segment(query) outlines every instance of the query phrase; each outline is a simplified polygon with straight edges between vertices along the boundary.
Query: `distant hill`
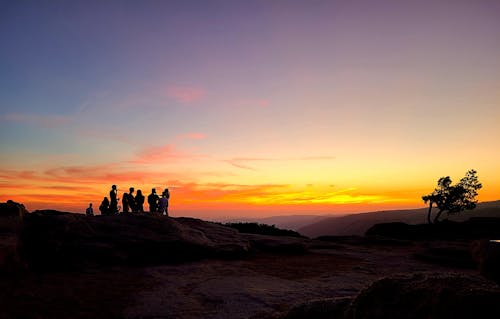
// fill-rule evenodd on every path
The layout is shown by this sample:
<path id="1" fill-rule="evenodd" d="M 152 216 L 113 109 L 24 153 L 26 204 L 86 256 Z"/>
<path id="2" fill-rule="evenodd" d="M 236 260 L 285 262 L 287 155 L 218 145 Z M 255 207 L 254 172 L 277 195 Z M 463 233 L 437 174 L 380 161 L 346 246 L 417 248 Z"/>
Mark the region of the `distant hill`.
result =
<path id="1" fill-rule="evenodd" d="M 424 208 L 420 209 L 396 210 L 371 212 L 355 214 L 337 217 L 327 217 L 319 220 L 311 224 L 296 230 L 301 234 L 312 238 L 325 235 L 343 236 L 352 235 L 363 235 L 372 226 L 379 223 L 398 222 L 402 222 L 410 224 L 415 224 L 426 223 L 427 209 Z M 471 217 L 500 217 L 500 201 L 496 201 L 479 203 L 475 210 L 463 212 L 457 215 L 450 216 L 449 220 L 460 221 L 468 220 Z M 441 218 L 447 218 L 446 214 Z"/>

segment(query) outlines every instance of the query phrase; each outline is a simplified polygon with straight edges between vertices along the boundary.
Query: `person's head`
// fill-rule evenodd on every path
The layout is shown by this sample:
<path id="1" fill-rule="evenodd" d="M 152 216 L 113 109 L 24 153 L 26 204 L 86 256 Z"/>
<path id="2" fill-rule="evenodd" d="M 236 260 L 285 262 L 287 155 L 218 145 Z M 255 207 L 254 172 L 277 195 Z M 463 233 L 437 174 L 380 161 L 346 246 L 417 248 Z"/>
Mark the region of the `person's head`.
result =
<path id="1" fill-rule="evenodd" d="M 89 207 L 92 207 L 92 203 L 89 203 Z"/>
<path id="2" fill-rule="evenodd" d="M 152 188 L 152 193 L 155 194 L 156 193 L 156 189 L 154 188 Z"/>
<path id="3" fill-rule="evenodd" d="M 133 193 L 134 191 L 134 187 L 130 187 L 129 189 L 130 193 Z"/>
<path id="4" fill-rule="evenodd" d="M 117 189 L 117 186 L 116 185 L 112 185 L 112 189 L 115 190 Z"/>
<path id="5" fill-rule="evenodd" d="M 140 189 L 137 191 L 137 195 L 142 195 L 142 191 Z"/>

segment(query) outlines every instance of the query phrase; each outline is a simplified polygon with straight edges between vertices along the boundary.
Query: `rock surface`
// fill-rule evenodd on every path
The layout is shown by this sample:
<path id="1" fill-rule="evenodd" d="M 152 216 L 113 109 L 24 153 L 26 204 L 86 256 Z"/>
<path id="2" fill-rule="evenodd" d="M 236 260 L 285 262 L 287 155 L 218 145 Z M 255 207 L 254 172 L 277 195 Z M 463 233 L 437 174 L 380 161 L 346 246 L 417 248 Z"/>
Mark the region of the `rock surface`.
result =
<path id="1" fill-rule="evenodd" d="M 69 269 L 86 267 L 90 265 L 148 265 L 180 262 L 212 257 L 223 258 L 236 258 L 248 253 L 251 247 L 250 242 L 244 238 L 235 230 L 212 223 L 190 218 L 169 218 L 164 216 L 138 215 L 88 217 L 80 214 L 58 214 L 43 212 L 36 212 L 25 217 L 24 228 L 21 238 L 23 245 L 23 257 L 30 267 L 41 269 Z"/>
<path id="2" fill-rule="evenodd" d="M 500 284 L 500 240 L 493 240 L 484 239 L 472 242 L 471 249 L 472 255 L 482 275 L 493 280 L 499 284 Z"/>
<path id="3" fill-rule="evenodd" d="M 20 206 L 13 204 L 2 204 L 0 216 L 0 265 L 22 260 L 32 269 L 49 270 L 69 270 L 101 265 L 131 265 L 138 266 L 168 264 L 211 258 L 233 259 L 244 257 L 251 253 L 261 251 L 270 251 L 278 253 L 304 253 L 308 251 L 309 240 L 305 238 L 267 236 L 261 235 L 240 233 L 235 229 L 214 223 L 192 218 L 173 218 L 148 214 L 132 214 L 116 216 L 100 216 L 88 217 L 84 215 L 68 213 L 51 210 L 42 210 L 29 213 Z"/>
<path id="4" fill-rule="evenodd" d="M 476 268 L 457 267 L 456 261 L 470 249 L 470 241 L 430 240 L 397 240 L 378 237 L 334 237 L 317 240 L 238 233 L 234 229 L 192 218 L 171 218 L 147 215 L 101 216 L 90 217 L 54 211 L 38 211 L 30 214 L 18 209 L 7 212 L 7 206 L 1 205 L 0 224 L 3 235 L 7 234 L 17 243 L 14 256 L 29 266 L 22 271 L 0 279 L 0 318 L 94 318 L 182 318 L 186 319 L 305 318 L 463 318 L 477 311 L 476 317 L 486 318 L 490 315 L 498 315 L 498 286 L 478 276 Z M 431 260 L 444 252 L 451 263 Z M 415 258 L 424 252 L 428 258 Z M 481 316 L 483 309 L 488 309 L 486 316 Z"/>
<path id="5" fill-rule="evenodd" d="M 354 298 L 339 298 L 319 300 L 306 303 L 291 310 L 283 319 L 291 319 L 314 318 L 318 319 L 329 318 L 354 319 L 378 319 L 391 318 L 408 319 L 431 318 L 441 319 L 492 318 L 500 318 L 500 288 L 493 283 L 477 276 L 468 276 L 452 274 L 439 274 L 419 273 L 421 274 L 393 276 L 376 281 Z"/>
<path id="6" fill-rule="evenodd" d="M 0 203 L 0 270 L 7 271 L 12 271 L 21 266 L 20 256 L 21 244 L 19 237 L 22 227 L 24 216 L 27 212 L 23 205 L 10 201 L 6 203 Z"/>
<path id="7" fill-rule="evenodd" d="M 368 229 L 364 235 L 373 237 L 376 236 L 410 240 L 433 239 L 449 239 L 453 240 L 462 239 L 480 239 L 484 238 L 495 239 L 500 239 L 500 218 L 479 217 L 475 217 L 463 222 L 455 222 L 446 220 L 435 224 L 422 224 L 414 225 L 398 222 L 377 224 Z"/>

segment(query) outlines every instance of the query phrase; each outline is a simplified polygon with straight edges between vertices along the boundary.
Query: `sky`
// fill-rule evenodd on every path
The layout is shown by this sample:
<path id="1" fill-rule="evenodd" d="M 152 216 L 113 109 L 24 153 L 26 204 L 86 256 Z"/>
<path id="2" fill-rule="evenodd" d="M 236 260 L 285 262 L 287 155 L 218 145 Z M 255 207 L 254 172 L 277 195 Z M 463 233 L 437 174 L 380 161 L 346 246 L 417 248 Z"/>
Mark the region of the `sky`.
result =
<path id="1" fill-rule="evenodd" d="M 28 210 L 51 208 L 82 213 L 91 201 L 96 208 L 114 183 L 118 185 L 119 196 L 131 186 L 148 195 L 152 187 L 171 190 L 171 214 L 205 218 L 307 214 L 334 214 L 424 206 L 420 196 L 432 192 L 439 177 L 450 176 L 456 183 L 468 169 L 476 169 L 483 185 L 479 201 L 500 200 L 500 2 L 495 0 L 470 0 L 264 1 L 6 1 L 0 0 L 0 201 L 11 199 L 25 204 Z"/>

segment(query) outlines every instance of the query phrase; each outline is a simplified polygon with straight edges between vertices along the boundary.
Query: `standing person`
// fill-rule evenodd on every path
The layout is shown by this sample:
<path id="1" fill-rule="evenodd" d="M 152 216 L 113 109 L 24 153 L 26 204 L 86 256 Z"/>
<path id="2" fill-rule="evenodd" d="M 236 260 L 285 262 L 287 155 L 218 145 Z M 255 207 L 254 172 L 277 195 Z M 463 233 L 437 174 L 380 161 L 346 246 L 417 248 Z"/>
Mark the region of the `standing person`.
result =
<path id="1" fill-rule="evenodd" d="M 116 185 L 112 185 L 112 189 L 111 189 L 109 194 L 110 196 L 110 200 L 109 213 L 113 215 L 114 215 L 118 213 L 118 204 L 117 191 L 117 187 Z"/>
<path id="2" fill-rule="evenodd" d="M 157 212 L 158 206 L 159 197 L 156 193 L 156 189 L 154 187 L 151 192 L 152 193 L 148 195 L 148 201 L 150 213 L 154 213 Z"/>
<path id="3" fill-rule="evenodd" d="M 109 215 L 110 213 L 110 203 L 107 197 L 104 197 L 104 198 L 99 207 L 99 209 L 101 213 L 101 215 Z"/>
<path id="4" fill-rule="evenodd" d="M 88 208 L 86 210 L 86 215 L 89 216 L 94 216 L 93 212 L 92 203 L 90 203 Z"/>
<path id="5" fill-rule="evenodd" d="M 168 198 L 167 200 L 166 195 L 164 191 L 162 194 L 162 196 L 159 201 L 158 213 L 161 215 L 165 214 L 163 213 L 167 210 L 168 202 Z"/>
<path id="6" fill-rule="evenodd" d="M 169 201 L 170 197 L 170 193 L 168 189 L 169 188 L 166 188 L 163 193 L 165 195 L 166 201 L 165 212 L 167 217 L 169 215 L 168 213 Z"/>
<path id="7" fill-rule="evenodd" d="M 122 200 L 123 212 L 124 213 L 129 213 L 129 209 L 130 209 L 134 210 L 135 204 L 134 197 L 133 192 L 134 194 L 134 188 L 132 187 L 129 188 L 129 193 L 124 193 Z"/>
<path id="8" fill-rule="evenodd" d="M 133 209 L 134 212 L 144 212 L 143 206 L 145 198 L 143 195 L 141 190 L 138 190 L 136 195 L 135 198 L 135 210 Z"/>

